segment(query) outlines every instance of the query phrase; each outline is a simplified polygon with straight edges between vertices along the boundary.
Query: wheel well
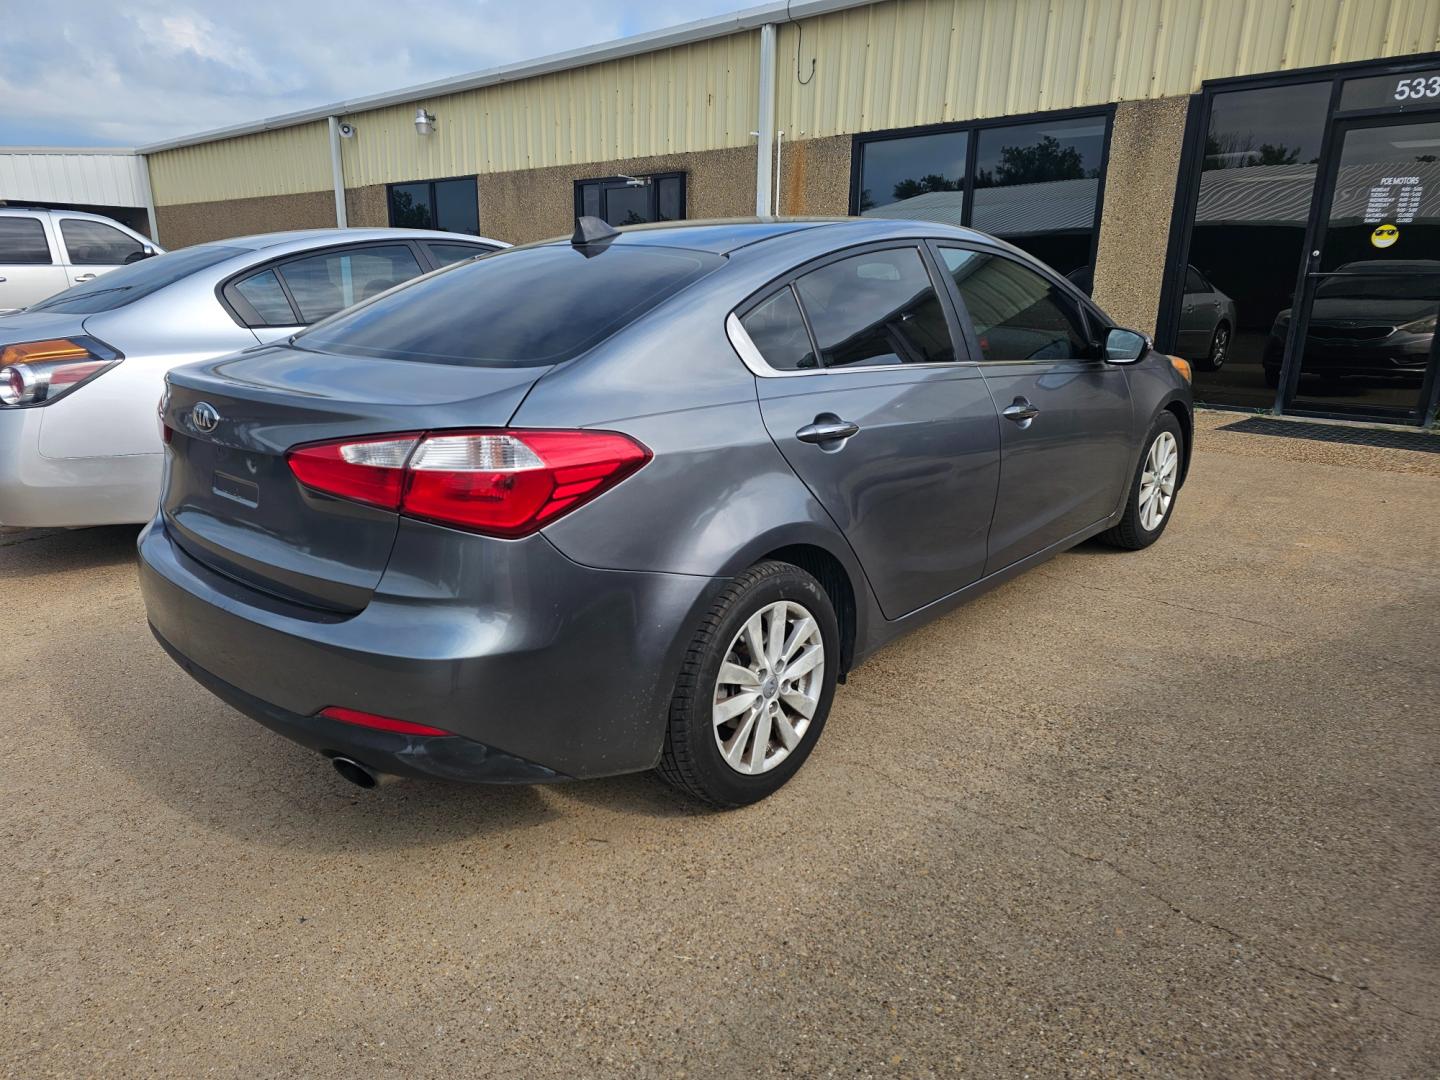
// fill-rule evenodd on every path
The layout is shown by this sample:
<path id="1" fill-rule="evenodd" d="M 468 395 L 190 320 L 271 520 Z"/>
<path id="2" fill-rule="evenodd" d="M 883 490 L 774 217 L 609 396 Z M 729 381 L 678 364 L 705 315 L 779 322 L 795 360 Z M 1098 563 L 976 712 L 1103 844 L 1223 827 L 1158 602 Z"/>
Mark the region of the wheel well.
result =
<path id="1" fill-rule="evenodd" d="M 796 566 L 811 574 L 825 590 L 836 612 L 840 630 L 841 658 L 839 677 L 842 682 L 853 661 L 856 630 L 856 604 L 854 588 L 843 565 L 834 555 L 822 548 L 811 545 L 792 545 L 769 552 L 760 561 L 775 560 Z"/>
<path id="2" fill-rule="evenodd" d="M 1193 443 L 1193 427 L 1191 415 L 1187 409 L 1179 402 L 1172 401 L 1164 407 L 1175 416 L 1182 432 L 1183 447 L 1182 468 L 1180 480 L 1183 486 L 1190 465 Z"/>

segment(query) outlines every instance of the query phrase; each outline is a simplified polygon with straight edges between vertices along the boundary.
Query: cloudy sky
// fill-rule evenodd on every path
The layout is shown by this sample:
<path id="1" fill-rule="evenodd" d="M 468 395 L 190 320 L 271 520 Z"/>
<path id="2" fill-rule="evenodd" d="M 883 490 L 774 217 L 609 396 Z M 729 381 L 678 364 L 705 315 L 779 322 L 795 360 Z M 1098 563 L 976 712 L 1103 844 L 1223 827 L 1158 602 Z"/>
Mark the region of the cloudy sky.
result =
<path id="1" fill-rule="evenodd" d="M 736 10 L 754 0 L 431 0 L 413 5 L 375 0 L 187 0 L 0 0 L 5 56 L 0 75 L 0 145 L 137 145 L 509 63 Z"/>

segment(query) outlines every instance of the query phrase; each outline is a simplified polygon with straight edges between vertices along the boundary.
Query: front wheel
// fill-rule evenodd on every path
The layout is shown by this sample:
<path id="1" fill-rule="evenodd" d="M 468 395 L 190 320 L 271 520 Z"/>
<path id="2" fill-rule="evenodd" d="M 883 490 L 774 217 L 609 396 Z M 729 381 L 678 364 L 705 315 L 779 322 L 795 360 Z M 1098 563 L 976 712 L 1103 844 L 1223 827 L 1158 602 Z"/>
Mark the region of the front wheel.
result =
<path id="1" fill-rule="evenodd" d="M 1145 452 L 1136 471 L 1127 499 L 1126 510 L 1119 524 L 1100 535 L 1099 539 L 1114 546 L 1132 550 L 1144 548 L 1155 542 L 1163 532 L 1170 517 L 1179 488 L 1183 446 L 1183 433 L 1175 415 L 1167 410 L 1161 413 L 1149 432 Z"/>
<path id="2" fill-rule="evenodd" d="M 1230 330 L 1228 324 L 1220 323 L 1214 330 L 1208 352 L 1205 358 L 1197 362 L 1197 366 L 1202 370 L 1211 371 L 1219 371 L 1223 366 L 1228 356 L 1230 340 Z"/>
<path id="3" fill-rule="evenodd" d="M 839 624 L 829 596 L 813 576 L 790 564 L 768 560 L 746 571 L 727 586 L 695 632 L 676 683 L 659 773 L 666 781 L 697 798 L 720 806 L 735 807 L 758 801 L 777 790 L 800 768 L 820 735 L 833 699 L 839 663 Z"/>

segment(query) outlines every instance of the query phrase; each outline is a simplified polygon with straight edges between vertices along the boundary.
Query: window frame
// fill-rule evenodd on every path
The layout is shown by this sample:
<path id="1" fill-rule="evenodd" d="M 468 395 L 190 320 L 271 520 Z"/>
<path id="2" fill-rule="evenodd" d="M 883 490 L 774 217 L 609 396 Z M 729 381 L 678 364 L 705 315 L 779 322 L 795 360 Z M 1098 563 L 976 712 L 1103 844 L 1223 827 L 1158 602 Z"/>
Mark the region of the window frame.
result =
<path id="1" fill-rule="evenodd" d="M 276 323 L 263 320 L 255 309 L 233 286 L 268 270 L 273 270 L 294 316 L 300 316 L 300 309 L 280 269 L 284 264 L 326 254 L 340 253 L 375 246 L 407 246 L 416 258 L 420 271 L 412 281 L 439 268 L 423 246 L 423 242 L 412 237 L 377 238 L 291 252 L 266 259 L 229 275 L 216 285 L 214 293 L 221 306 L 236 324 L 245 329 L 264 329 L 307 328 L 322 320 Z"/>
<path id="2" fill-rule="evenodd" d="M 649 224 L 658 222 L 658 183 L 663 180 L 676 179 L 680 184 L 680 216 L 674 220 L 679 221 L 688 220 L 688 173 L 683 170 L 646 174 L 649 184 L 645 185 L 649 190 L 649 199 L 653 207 L 652 220 Z M 624 184 L 628 178 L 618 175 L 604 177 L 591 177 L 574 180 L 573 186 L 574 217 L 578 220 L 583 214 L 583 189 L 585 185 L 617 185 Z"/>
<path id="3" fill-rule="evenodd" d="M 1044 111 L 998 117 L 897 128 L 858 133 L 852 136 L 849 214 L 860 217 L 859 201 L 861 193 L 864 146 L 870 143 L 895 140 L 918 136 L 967 132 L 965 171 L 962 189 L 963 204 L 962 215 L 963 227 L 971 228 L 975 187 L 974 178 L 981 132 L 990 129 L 1077 119 L 1103 119 L 1105 125 L 1100 164 L 1100 172 L 1091 237 L 1089 265 L 1093 268 L 1097 259 L 1110 157 L 1116 105 L 1112 103 L 1106 105 Z"/>
<path id="4" fill-rule="evenodd" d="M 475 184 L 476 204 L 476 229 L 480 229 L 478 174 L 463 174 L 455 176 L 440 177 L 393 182 L 385 185 L 387 217 L 387 226 L 393 228 L 408 228 L 439 232 L 453 232 L 438 224 L 435 185 L 439 183 L 468 180 Z M 418 186 L 426 185 L 428 193 L 428 204 L 434 224 L 428 228 L 409 225 L 397 226 L 395 220 L 393 198 L 393 190 L 398 187 Z M 478 238 L 483 234 L 477 231 L 474 235 Z"/>
<path id="5" fill-rule="evenodd" d="M 935 369 L 954 369 L 977 365 L 974 357 L 979 355 L 972 335 L 965 332 L 964 322 L 953 301 L 953 286 L 945 284 L 949 277 L 937 263 L 930 237 L 901 237 L 854 245 L 824 254 L 793 267 L 753 292 L 731 310 L 726 319 L 727 336 L 743 363 L 758 378 L 812 377 Z M 809 315 L 795 285 L 800 278 L 825 266 L 872 252 L 904 249 L 916 250 L 928 275 L 945 318 L 955 352 L 955 360 L 917 363 L 829 367 L 821 363 L 816 368 L 789 370 L 772 368 L 745 329 L 741 319 L 784 289 L 791 289 L 818 363 L 823 357 Z"/>
<path id="6" fill-rule="evenodd" d="M 1049 266 L 1031 258 L 1023 258 L 996 246 L 969 240 L 947 239 L 928 241 L 933 248 L 933 257 L 945 280 L 945 284 L 967 340 L 967 345 L 979 366 L 989 368 L 1075 363 L 1085 365 L 1087 370 L 1106 364 L 1101 331 L 1107 331 L 1115 325 L 1087 295 L 1065 277 L 1054 272 Z M 1057 359 L 987 360 L 974 330 L 975 324 L 953 275 L 945 271 L 941 250 L 946 248 L 968 251 L 1009 259 L 1047 281 L 1073 303 L 1079 315 L 1082 330 L 1089 338 L 1090 356 Z"/>

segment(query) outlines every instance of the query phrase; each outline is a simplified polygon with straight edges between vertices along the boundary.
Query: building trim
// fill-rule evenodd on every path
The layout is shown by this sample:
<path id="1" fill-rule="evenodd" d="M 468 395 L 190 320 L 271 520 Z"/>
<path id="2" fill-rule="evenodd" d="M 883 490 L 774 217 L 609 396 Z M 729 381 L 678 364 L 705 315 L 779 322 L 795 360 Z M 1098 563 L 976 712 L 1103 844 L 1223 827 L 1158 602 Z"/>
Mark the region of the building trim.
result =
<path id="1" fill-rule="evenodd" d="M 773 0 L 760 6 L 538 58 L 408 87 L 382 94 L 340 101 L 314 108 L 141 146 L 137 152 L 147 154 L 289 127 L 416 101 L 520 80 L 728 36 L 775 24 L 866 6 L 879 0 Z"/>

